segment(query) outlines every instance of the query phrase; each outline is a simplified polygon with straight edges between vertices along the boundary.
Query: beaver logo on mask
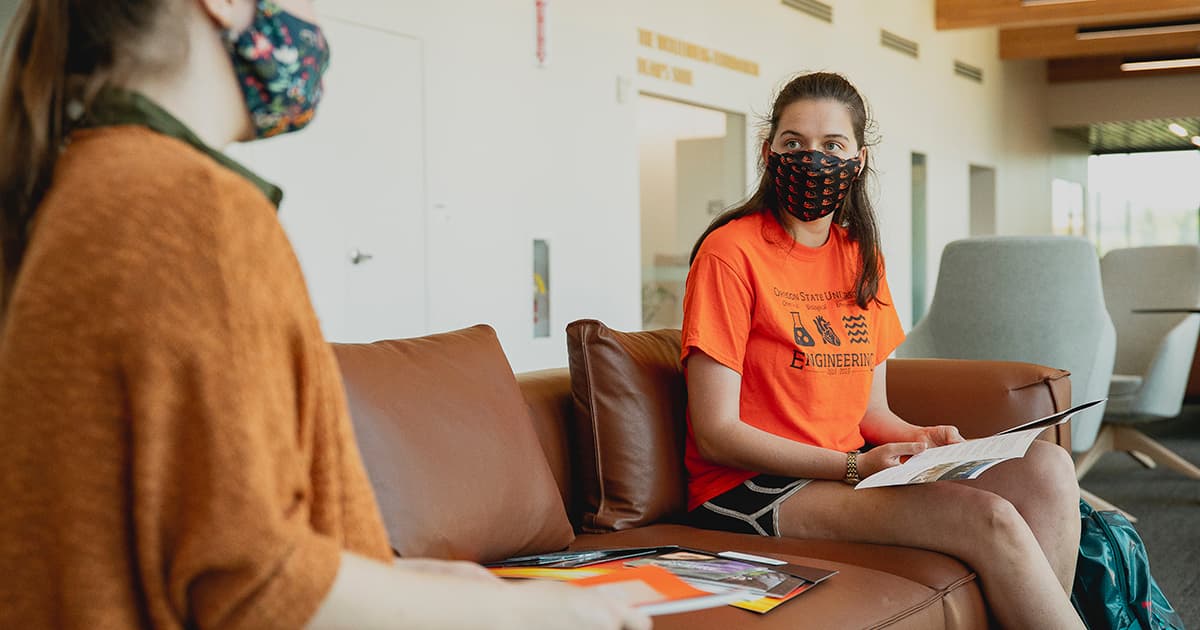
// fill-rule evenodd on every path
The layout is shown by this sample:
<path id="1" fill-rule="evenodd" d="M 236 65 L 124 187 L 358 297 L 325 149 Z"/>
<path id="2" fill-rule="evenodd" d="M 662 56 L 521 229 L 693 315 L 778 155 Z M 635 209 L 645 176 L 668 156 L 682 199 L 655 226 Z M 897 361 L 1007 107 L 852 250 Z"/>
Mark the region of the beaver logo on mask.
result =
<path id="1" fill-rule="evenodd" d="M 841 207 L 853 184 L 859 176 L 860 158 L 843 159 L 817 151 L 801 151 L 785 154 L 770 152 L 767 168 L 774 182 L 776 195 L 781 208 L 802 221 L 814 221 L 829 215 Z"/>

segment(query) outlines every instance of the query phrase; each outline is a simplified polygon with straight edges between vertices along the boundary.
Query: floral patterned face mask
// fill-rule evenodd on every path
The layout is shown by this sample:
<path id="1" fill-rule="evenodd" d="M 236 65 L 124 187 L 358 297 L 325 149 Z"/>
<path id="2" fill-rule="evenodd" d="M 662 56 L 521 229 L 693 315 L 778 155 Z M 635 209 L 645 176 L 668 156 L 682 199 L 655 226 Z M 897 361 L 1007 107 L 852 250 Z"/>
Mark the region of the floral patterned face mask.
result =
<path id="1" fill-rule="evenodd" d="M 301 129 L 311 121 L 322 95 L 322 77 L 329 64 L 329 48 L 318 26 L 284 11 L 273 0 L 259 0 L 254 21 L 248 29 L 230 38 L 230 46 L 235 70 L 258 138 L 265 138 Z"/>

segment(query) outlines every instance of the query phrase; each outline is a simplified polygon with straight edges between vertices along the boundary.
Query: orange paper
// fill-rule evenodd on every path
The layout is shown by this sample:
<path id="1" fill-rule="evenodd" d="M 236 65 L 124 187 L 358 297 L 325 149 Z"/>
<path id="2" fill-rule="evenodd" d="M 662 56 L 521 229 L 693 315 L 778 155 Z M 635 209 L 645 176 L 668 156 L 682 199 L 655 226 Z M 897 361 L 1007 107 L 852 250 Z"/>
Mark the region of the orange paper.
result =
<path id="1" fill-rule="evenodd" d="M 635 568 L 619 569 L 606 574 L 570 581 L 573 585 L 590 588 L 598 588 L 615 595 L 617 599 L 633 605 L 638 605 L 707 596 L 711 594 L 693 587 L 663 568 L 649 565 Z"/>

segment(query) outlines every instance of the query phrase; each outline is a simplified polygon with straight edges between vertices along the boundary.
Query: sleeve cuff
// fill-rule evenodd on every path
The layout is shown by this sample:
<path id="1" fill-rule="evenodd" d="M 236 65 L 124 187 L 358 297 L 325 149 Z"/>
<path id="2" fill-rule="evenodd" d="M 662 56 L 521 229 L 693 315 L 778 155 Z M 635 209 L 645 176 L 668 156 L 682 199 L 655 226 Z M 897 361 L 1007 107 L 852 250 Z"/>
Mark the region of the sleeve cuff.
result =
<path id="1" fill-rule="evenodd" d="M 303 628 L 317 612 L 331 589 L 340 567 L 342 548 L 333 538 L 309 531 L 304 536 L 298 537 L 295 544 L 281 561 L 276 571 L 255 595 L 244 604 L 241 614 L 232 617 L 229 629 L 246 630 L 277 627 L 284 628 Z"/>
<path id="2" fill-rule="evenodd" d="M 681 362 L 685 362 L 694 352 L 698 351 L 706 355 L 726 367 L 741 375 L 743 374 L 742 362 L 731 357 L 718 352 L 712 352 L 695 344 L 684 345 L 681 354 Z"/>

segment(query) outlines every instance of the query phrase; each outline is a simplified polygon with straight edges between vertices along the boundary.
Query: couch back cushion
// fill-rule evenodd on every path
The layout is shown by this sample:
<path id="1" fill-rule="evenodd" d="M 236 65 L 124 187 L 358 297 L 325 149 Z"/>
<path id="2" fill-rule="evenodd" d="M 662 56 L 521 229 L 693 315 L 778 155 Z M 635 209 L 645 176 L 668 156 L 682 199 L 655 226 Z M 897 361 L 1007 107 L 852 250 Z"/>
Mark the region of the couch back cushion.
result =
<path id="1" fill-rule="evenodd" d="M 580 523 L 578 506 L 574 499 L 575 483 L 573 475 L 575 454 L 571 450 L 574 444 L 571 433 L 574 429 L 572 420 L 574 412 L 569 371 L 566 367 L 519 373 L 515 375 L 526 401 L 534 428 L 558 486 L 563 505 L 568 508 L 568 516 L 574 526 Z"/>
<path id="2" fill-rule="evenodd" d="M 571 543 L 573 535 L 560 494 L 533 427 L 525 401 L 493 329 L 484 325 L 420 338 L 361 344 L 333 344 L 342 372 L 356 435 L 394 549 L 403 556 L 420 556 L 488 562 L 512 556 L 562 549 Z"/>
<path id="3" fill-rule="evenodd" d="M 680 360 L 680 330 L 664 330 L 626 333 L 615 331 L 596 320 L 579 320 L 568 325 L 568 349 L 574 407 L 576 471 L 583 530 L 591 532 L 617 531 L 646 525 L 681 514 L 686 506 L 686 475 L 682 458 L 686 431 L 686 389 Z"/>

